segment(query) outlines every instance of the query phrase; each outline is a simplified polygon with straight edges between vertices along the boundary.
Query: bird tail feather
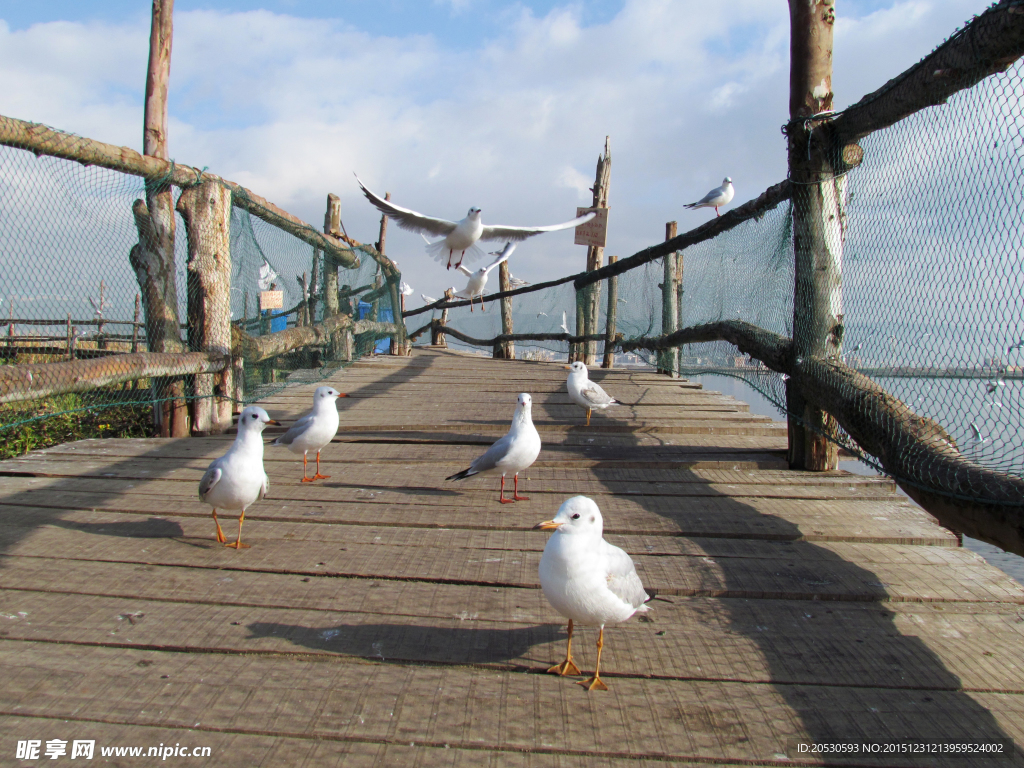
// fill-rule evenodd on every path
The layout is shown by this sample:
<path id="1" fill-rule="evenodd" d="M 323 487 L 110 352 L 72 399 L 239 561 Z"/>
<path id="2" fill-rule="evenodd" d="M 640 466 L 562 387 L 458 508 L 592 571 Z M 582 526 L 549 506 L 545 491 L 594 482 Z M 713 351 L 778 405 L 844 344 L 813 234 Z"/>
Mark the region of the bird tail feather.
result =
<path id="1" fill-rule="evenodd" d="M 464 479 L 473 475 L 478 474 L 471 467 L 455 474 L 444 479 L 449 480 L 459 480 Z"/>

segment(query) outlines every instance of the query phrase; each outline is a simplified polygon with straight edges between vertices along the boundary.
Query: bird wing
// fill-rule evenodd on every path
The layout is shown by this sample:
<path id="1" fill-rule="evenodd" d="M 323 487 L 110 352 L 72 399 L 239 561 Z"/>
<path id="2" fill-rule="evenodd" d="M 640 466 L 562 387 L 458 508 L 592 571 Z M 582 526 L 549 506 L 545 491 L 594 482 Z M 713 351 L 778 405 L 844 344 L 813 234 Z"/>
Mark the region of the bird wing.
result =
<path id="1" fill-rule="evenodd" d="M 296 438 L 302 434 L 307 429 L 313 418 L 313 412 L 311 411 L 301 417 L 282 435 L 275 440 L 271 445 L 287 446 L 292 444 Z"/>
<path id="2" fill-rule="evenodd" d="M 471 469 L 477 473 L 496 468 L 498 462 L 508 454 L 512 445 L 512 438 L 510 434 L 507 434 L 496 442 L 483 454 L 471 463 Z"/>
<path id="3" fill-rule="evenodd" d="M 406 208 L 394 204 L 381 198 L 372 192 L 356 177 L 357 182 L 366 197 L 375 207 L 396 221 L 399 227 L 411 231 L 442 236 L 446 236 L 457 227 L 457 223 L 442 219 L 427 216 Z"/>
<path id="4" fill-rule="evenodd" d="M 480 240 L 499 240 L 520 241 L 537 234 L 573 228 L 589 221 L 597 215 L 594 211 L 572 220 L 559 224 L 540 227 L 520 227 L 501 225 L 484 226 Z"/>
<path id="5" fill-rule="evenodd" d="M 264 473 L 263 483 L 262 483 L 259 494 L 259 500 L 264 499 L 266 495 L 269 490 L 269 477 Z"/>
<path id="6" fill-rule="evenodd" d="M 487 273 L 508 259 L 516 247 L 516 243 L 508 242 L 501 252 L 496 256 L 498 257 L 485 268 L 486 272 Z"/>
<path id="7" fill-rule="evenodd" d="M 597 383 L 589 382 L 581 391 L 582 398 L 595 405 L 606 405 L 615 402 Z"/>
<path id="8" fill-rule="evenodd" d="M 636 572 L 634 563 L 626 552 L 615 546 L 604 542 L 606 549 L 607 572 L 606 577 L 609 590 L 618 597 L 629 604 L 634 608 L 640 608 L 650 597 L 645 591 L 641 581 Z"/>
<path id="9" fill-rule="evenodd" d="M 206 497 L 221 479 L 223 473 L 220 465 L 220 459 L 216 459 L 209 467 L 202 478 L 199 485 L 199 499 L 204 502 Z"/>
<path id="10" fill-rule="evenodd" d="M 474 273 L 461 264 L 460 264 L 455 268 L 464 274 L 468 277 L 472 277 Z"/>
<path id="11" fill-rule="evenodd" d="M 714 203 L 712 201 L 725 197 L 726 191 L 724 186 L 720 186 L 708 192 L 705 196 L 695 203 L 688 204 L 684 207 L 708 206 Z"/>

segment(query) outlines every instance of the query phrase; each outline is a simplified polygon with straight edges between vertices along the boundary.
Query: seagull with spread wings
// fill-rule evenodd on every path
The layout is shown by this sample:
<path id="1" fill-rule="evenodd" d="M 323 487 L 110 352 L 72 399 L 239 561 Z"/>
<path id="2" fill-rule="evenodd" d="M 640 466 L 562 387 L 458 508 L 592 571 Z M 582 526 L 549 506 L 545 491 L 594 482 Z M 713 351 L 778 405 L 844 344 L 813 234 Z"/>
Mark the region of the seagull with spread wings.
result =
<path id="1" fill-rule="evenodd" d="M 460 263 L 456 268 L 470 278 L 465 289 L 453 295 L 470 299 L 471 311 L 473 311 L 472 303 L 474 298 L 479 298 L 482 311 L 485 311 L 483 300 L 484 291 L 490 272 L 503 262 L 507 260 L 516 247 L 515 243 L 509 242 L 501 252 L 496 254 L 497 258 L 489 265 L 481 268 L 475 272 L 470 271 Z"/>
<path id="2" fill-rule="evenodd" d="M 501 225 L 484 225 L 481 220 L 481 209 L 474 207 L 470 208 L 465 218 L 458 222 L 431 217 L 397 205 L 378 196 L 368 189 L 356 176 L 356 180 L 367 199 L 382 212 L 395 220 L 399 227 L 407 230 L 443 237 L 427 245 L 427 251 L 435 260 L 441 261 L 447 251 L 447 268 L 451 269 L 454 253 L 460 252 L 458 267 L 468 257 L 471 262 L 483 255 L 483 251 L 476 245 L 477 241 L 502 240 L 518 242 L 538 234 L 573 228 L 591 220 L 596 214 L 592 212 L 567 222 L 541 227 L 521 227 Z"/>

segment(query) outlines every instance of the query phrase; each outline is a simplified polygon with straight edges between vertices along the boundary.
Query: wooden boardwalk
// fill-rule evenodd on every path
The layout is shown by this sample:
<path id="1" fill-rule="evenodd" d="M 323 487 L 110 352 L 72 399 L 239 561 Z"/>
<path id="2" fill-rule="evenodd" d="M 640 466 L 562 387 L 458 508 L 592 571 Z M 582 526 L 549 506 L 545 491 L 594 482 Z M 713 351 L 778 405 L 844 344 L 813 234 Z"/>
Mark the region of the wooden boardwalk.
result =
<path id="1" fill-rule="evenodd" d="M 196 499 L 198 479 L 231 437 L 178 440 L 93 440 L 51 448 L 0 465 L 0 765 L 39 765 L 13 759 L 17 740 L 95 739 L 97 762 L 122 765 L 311 766 L 598 766 L 819 764 L 794 752 L 794 740 L 1013 739 L 1024 750 L 1024 588 L 967 550 L 883 478 L 790 472 L 784 465 L 785 426 L 750 414 L 744 404 L 688 383 L 637 371 L 594 371 L 592 376 L 628 405 L 595 415 L 589 429 L 565 393 L 565 371 L 555 364 L 502 361 L 428 349 L 409 357 L 363 360 L 330 381 L 352 397 L 340 401 L 341 431 L 324 453 L 326 482 L 300 484 L 301 462 L 285 450 L 267 448 L 270 495 L 247 514 L 242 552 L 216 546 L 208 508 Z M 602 672 L 611 690 L 592 693 L 543 671 L 564 655 L 566 629 L 539 589 L 537 564 L 548 534 L 529 530 L 574 493 L 592 496 L 605 514 L 607 539 L 629 550 L 654 601 L 652 612 L 607 632 Z M 498 505 L 496 477 L 443 482 L 507 430 L 517 393 L 530 391 L 544 449 L 524 484 L 531 501 Z M 212 758 L 100 758 L 100 746 L 210 746 Z M 1010 760 L 832 758 L 830 765 L 1023 765 L 1020 753 Z M 286 424 L 309 406 L 312 386 L 295 386 L 261 403 Z M 593 669 L 596 630 L 583 628 L 574 649 L 583 670 Z"/>

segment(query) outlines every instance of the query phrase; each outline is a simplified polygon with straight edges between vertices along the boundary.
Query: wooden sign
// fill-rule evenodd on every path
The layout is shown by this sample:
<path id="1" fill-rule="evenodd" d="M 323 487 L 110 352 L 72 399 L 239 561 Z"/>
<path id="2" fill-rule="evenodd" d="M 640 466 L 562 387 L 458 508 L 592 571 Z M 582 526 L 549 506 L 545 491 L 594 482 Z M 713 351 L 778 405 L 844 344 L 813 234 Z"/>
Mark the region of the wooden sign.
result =
<path id="1" fill-rule="evenodd" d="M 279 309 L 283 309 L 283 291 L 262 291 L 260 294 L 260 310 Z"/>
<path id="2" fill-rule="evenodd" d="M 576 227 L 574 243 L 584 245 L 598 247 L 605 247 L 607 238 L 608 216 L 609 208 L 577 208 L 577 217 L 582 216 L 592 211 L 598 214 L 589 221 Z"/>

